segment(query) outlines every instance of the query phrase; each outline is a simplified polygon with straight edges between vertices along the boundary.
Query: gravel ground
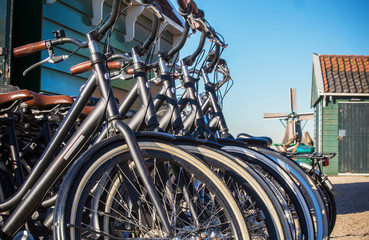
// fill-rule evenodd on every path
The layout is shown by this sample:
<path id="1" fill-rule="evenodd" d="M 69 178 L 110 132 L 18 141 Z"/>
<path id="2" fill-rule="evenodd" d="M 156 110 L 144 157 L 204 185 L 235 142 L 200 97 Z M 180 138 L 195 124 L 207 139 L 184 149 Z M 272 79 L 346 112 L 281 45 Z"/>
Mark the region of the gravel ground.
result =
<path id="1" fill-rule="evenodd" d="M 339 240 L 369 240 L 369 176 L 348 176 L 329 176 L 329 180 L 332 182 L 337 193 L 335 197 L 337 206 L 337 219 L 336 224 L 330 239 Z"/>

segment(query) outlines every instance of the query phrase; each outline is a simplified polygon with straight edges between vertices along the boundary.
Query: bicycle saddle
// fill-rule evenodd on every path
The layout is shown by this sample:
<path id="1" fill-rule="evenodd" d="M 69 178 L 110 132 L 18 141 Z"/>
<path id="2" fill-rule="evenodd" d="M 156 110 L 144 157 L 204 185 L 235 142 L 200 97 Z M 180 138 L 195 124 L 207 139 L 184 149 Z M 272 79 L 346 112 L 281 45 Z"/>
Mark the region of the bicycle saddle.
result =
<path id="1" fill-rule="evenodd" d="M 83 119 L 87 117 L 94 108 L 96 106 L 85 106 L 82 111 L 79 117 Z"/>
<path id="2" fill-rule="evenodd" d="M 12 92 L 4 93 L 0 93 L 0 108 L 3 108 L 8 107 L 17 100 L 25 101 L 31 99 L 32 97 L 32 95 L 30 91 L 26 90 L 21 90 Z"/>
<path id="3" fill-rule="evenodd" d="M 239 140 L 247 143 L 251 145 L 256 145 L 268 147 L 272 144 L 273 140 L 269 137 L 264 136 L 260 137 L 255 137 L 245 133 L 241 133 L 237 136 L 237 140 Z"/>
<path id="4" fill-rule="evenodd" d="M 33 92 L 31 92 L 33 98 L 25 102 L 29 107 L 44 109 L 47 109 L 55 107 L 57 105 L 72 105 L 74 100 L 70 97 L 65 95 L 46 95 Z"/>

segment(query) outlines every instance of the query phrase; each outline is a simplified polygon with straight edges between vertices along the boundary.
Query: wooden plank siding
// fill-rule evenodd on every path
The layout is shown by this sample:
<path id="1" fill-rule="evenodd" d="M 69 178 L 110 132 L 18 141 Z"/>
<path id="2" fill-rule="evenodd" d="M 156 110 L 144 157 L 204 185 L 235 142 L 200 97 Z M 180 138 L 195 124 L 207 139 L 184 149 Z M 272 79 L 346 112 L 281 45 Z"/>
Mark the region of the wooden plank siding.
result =
<path id="1" fill-rule="evenodd" d="M 341 140 L 339 143 L 339 151 L 340 155 L 339 162 L 339 167 L 338 169 L 340 173 L 369 173 L 369 107 L 369 103 L 364 101 L 358 102 L 339 103 L 339 127 L 342 132 Z"/>
<path id="2" fill-rule="evenodd" d="M 333 102 L 329 102 L 327 106 L 322 108 L 322 146 L 321 151 L 324 153 L 331 153 L 335 152 L 338 153 L 338 105 Z M 330 175 L 334 174 L 335 176 L 338 172 L 338 155 L 336 157 L 330 160 L 330 165 L 324 168 L 324 173 Z"/>
<path id="3" fill-rule="evenodd" d="M 336 98 L 338 97 L 334 98 L 333 97 L 333 101 L 328 101 L 327 106 L 322 108 L 322 114 L 321 118 L 322 124 L 322 132 L 321 139 L 322 145 L 321 150 L 318 149 L 319 145 L 317 146 L 317 150 L 324 153 L 329 153 L 333 152 L 338 153 L 336 157 L 330 160 L 330 164 L 328 167 L 324 167 L 324 173 L 330 175 L 336 175 L 339 173 L 338 166 L 340 157 L 339 154 L 339 142 L 338 138 L 339 126 L 339 118 L 338 120 L 339 114 L 339 103 L 353 103 L 347 98 Z M 369 102 L 369 99 L 363 99 L 363 102 Z M 318 136 L 318 138 L 316 138 L 316 142 L 320 141 Z M 318 105 L 319 105 L 323 102 L 321 100 Z M 316 109 L 320 109 L 317 106 Z"/>
<path id="4" fill-rule="evenodd" d="M 49 39 L 54 38 L 52 31 L 60 29 L 65 30 L 67 36 L 76 38 L 82 41 L 85 41 L 85 34 L 93 29 L 91 22 L 93 16 L 92 1 L 88 0 L 61 0 L 51 4 L 43 4 L 42 33 L 42 39 Z M 89 53 L 88 49 L 80 49 L 77 53 L 67 60 L 61 63 L 55 64 L 44 64 L 41 68 L 41 91 L 56 93 L 61 94 L 74 95 L 78 94 L 80 88 L 85 82 L 90 74 L 89 72 L 81 74 L 77 76 L 71 76 L 69 68 L 74 65 L 89 60 Z M 110 44 L 114 49 L 115 52 L 129 52 L 132 47 L 146 40 L 150 33 L 151 25 L 151 20 L 141 14 L 136 21 L 135 30 L 136 34 L 134 40 L 130 42 L 125 42 L 125 14 L 122 14 L 115 26 L 110 40 Z M 118 81 L 112 81 L 112 84 L 120 94 L 120 99 L 129 90 L 133 83 L 133 80 L 125 81 Z M 172 46 L 174 39 L 172 34 L 167 31 L 162 35 L 160 42 L 160 50 L 163 51 L 169 50 Z M 65 44 L 55 48 L 56 55 L 65 54 L 69 54 L 75 50 L 76 46 L 69 44 Z M 111 1 L 104 1 L 103 18 L 111 11 Z M 42 59 L 48 57 L 48 52 L 42 51 Z M 98 44 L 99 49 L 103 50 L 103 44 Z M 122 93 L 119 89 L 123 90 Z"/>

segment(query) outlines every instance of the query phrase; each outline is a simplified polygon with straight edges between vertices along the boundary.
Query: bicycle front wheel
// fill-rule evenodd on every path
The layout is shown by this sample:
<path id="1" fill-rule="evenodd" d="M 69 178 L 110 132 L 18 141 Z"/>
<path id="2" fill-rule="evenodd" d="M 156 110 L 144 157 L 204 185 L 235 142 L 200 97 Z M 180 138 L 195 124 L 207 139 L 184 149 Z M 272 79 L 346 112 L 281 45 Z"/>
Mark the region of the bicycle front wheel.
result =
<path id="1" fill-rule="evenodd" d="M 78 169 L 69 172 L 66 177 L 57 201 L 54 222 L 54 238 L 59 239 L 115 239 L 119 238 L 150 239 L 166 239 L 170 238 L 187 239 L 248 239 L 249 235 L 242 214 L 228 189 L 220 179 L 201 161 L 185 151 L 166 143 L 150 141 L 138 141 L 152 178 L 171 227 L 171 232 L 166 232 L 130 155 L 127 145 L 122 145 L 123 139 L 115 138 L 93 154 L 85 154 Z"/>

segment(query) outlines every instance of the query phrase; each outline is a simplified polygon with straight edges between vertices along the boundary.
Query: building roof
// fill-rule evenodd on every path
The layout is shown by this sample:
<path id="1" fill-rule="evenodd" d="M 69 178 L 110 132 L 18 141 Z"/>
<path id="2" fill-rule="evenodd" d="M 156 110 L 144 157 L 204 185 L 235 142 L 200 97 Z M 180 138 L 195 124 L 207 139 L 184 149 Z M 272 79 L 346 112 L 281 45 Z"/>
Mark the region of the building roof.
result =
<path id="1" fill-rule="evenodd" d="M 348 55 L 319 55 L 320 64 L 323 83 L 323 89 L 325 93 L 369 93 L 369 56 L 365 56 L 359 55 L 360 56 Z"/>
<path id="2" fill-rule="evenodd" d="M 169 0 L 157 0 L 157 4 L 158 3 L 160 7 L 160 11 L 165 15 L 178 24 L 183 27 L 182 21 L 180 20 L 176 9 L 175 10 L 172 4 L 171 4 Z"/>

